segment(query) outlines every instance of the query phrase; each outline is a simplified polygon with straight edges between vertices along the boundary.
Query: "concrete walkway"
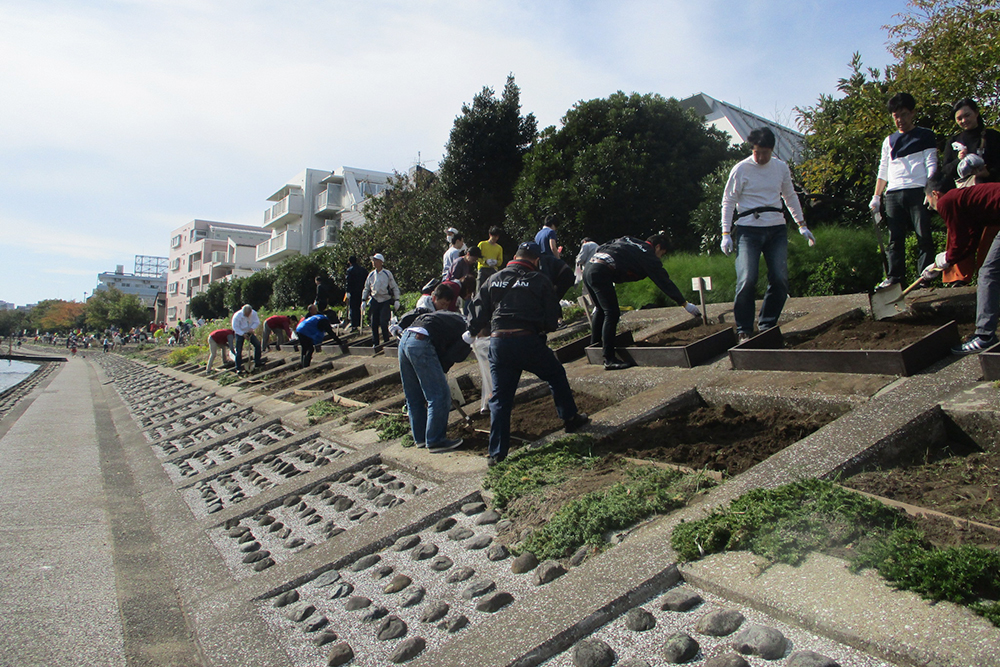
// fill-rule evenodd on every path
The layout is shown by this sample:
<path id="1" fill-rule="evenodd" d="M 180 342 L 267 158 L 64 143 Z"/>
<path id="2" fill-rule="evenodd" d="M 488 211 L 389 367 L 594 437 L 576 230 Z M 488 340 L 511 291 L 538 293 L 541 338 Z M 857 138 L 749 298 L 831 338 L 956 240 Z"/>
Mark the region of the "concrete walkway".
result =
<path id="1" fill-rule="evenodd" d="M 87 360 L 73 357 L 26 397 L 0 424 L 0 597 L 3 607 L 0 617 L 0 667 L 196 665 L 203 661 L 187 627 L 170 573 L 159 561 L 159 545 L 111 419 L 104 389 Z"/>
<path id="2" fill-rule="evenodd" d="M 0 440 L 0 581 L 0 596 L 4 608 L 0 618 L 0 636 L 5 637 L 0 662 L 3 666 L 125 665 L 123 636 L 116 596 L 110 525 L 105 503 L 94 411 L 87 363 L 76 358 L 59 369 L 49 383 L 43 383 L 22 402 L 30 402 L 21 415 L 18 408 L 7 418 L 16 420 Z"/>

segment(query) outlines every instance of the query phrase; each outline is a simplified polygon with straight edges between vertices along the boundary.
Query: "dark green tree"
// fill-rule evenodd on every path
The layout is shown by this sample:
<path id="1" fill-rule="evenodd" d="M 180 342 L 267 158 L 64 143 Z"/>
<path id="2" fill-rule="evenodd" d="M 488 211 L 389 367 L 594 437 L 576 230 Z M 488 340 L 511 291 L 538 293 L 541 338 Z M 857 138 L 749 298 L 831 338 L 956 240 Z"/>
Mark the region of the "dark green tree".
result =
<path id="1" fill-rule="evenodd" d="M 516 238 L 532 237 L 549 213 L 559 216 L 559 237 L 573 250 L 584 235 L 602 242 L 625 234 L 644 236 L 662 230 L 668 234 L 675 249 L 697 249 L 700 238 L 688 223 L 690 213 L 702 199 L 700 181 L 730 155 L 727 135 L 713 128 L 707 128 L 693 110 L 682 109 L 678 101 L 653 94 L 626 94 L 619 91 L 608 98 L 577 103 L 562 120 L 562 128 L 548 127 L 525 159 L 525 165 L 514 191 L 514 201 L 508 209 L 508 232 Z"/>
<path id="2" fill-rule="evenodd" d="M 537 123 L 533 114 L 522 115 L 518 88 L 511 73 L 499 99 L 492 88 L 486 87 L 474 97 L 471 105 L 463 104 L 461 113 L 455 120 L 438 172 L 446 201 L 449 206 L 450 222 L 462 231 L 472 245 L 486 238 L 490 226 L 503 224 L 505 208 L 513 201 L 513 189 L 522 169 L 524 156 L 537 137 Z"/>
<path id="3" fill-rule="evenodd" d="M 917 124 L 935 130 L 942 142 L 957 131 L 951 108 L 956 99 L 975 97 L 987 122 L 995 121 L 1000 108 L 1000 38 L 1000 0 L 909 0 L 907 11 L 897 15 L 898 24 L 884 26 L 891 41 L 890 51 L 896 60 L 882 69 L 864 68 L 860 54 L 855 53 L 850 64 L 851 74 L 837 83 L 841 96 L 821 96 L 816 105 L 797 109 L 802 127 L 807 135 L 806 159 L 799 170 L 805 190 L 861 204 L 867 203 L 873 192 L 882 139 L 895 130 L 885 104 L 895 92 L 910 92 L 917 100 Z M 860 219 L 865 217 L 863 209 L 853 217 Z"/>
<path id="4" fill-rule="evenodd" d="M 245 303 L 252 305 L 254 309 L 258 310 L 268 305 L 272 295 L 276 269 L 263 269 L 245 277 L 242 284 L 242 297 Z"/>
<path id="5" fill-rule="evenodd" d="M 293 257 L 278 264 L 273 270 L 273 292 L 271 296 L 271 306 L 276 309 L 305 307 L 314 302 L 316 294 L 315 277 L 326 272 L 321 253 L 311 253 L 310 255 Z"/>
<path id="6" fill-rule="evenodd" d="M 19 333 L 27 327 L 27 313 L 19 310 L 4 310 L 0 312 L 0 337 L 7 337 Z"/>
<path id="7" fill-rule="evenodd" d="M 136 295 L 125 293 L 113 287 L 106 290 L 98 290 L 87 300 L 84 313 L 86 325 L 92 329 L 105 330 L 112 326 L 125 330 L 148 323 L 151 319 L 149 310 Z"/>
<path id="8" fill-rule="evenodd" d="M 221 281 L 208 284 L 207 289 L 191 298 L 190 305 L 190 312 L 193 318 L 202 318 L 209 320 L 227 317 L 228 313 L 225 304 L 225 293 L 226 283 Z"/>

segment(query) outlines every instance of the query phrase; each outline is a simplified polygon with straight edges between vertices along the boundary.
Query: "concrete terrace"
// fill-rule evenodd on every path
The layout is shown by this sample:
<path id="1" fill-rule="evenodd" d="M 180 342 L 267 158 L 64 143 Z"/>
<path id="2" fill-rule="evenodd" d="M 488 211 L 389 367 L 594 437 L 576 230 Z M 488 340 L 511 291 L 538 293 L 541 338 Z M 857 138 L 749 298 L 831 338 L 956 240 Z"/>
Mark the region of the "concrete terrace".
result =
<path id="1" fill-rule="evenodd" d="M 604 436 L 695 403 L 730 404 L 745 411 L 780 406 L 842 414 L 826 426 L 709 492 L 694 505 L 615 536 L 616 546 L 579 562 L 544 563 L 528 570 L 495 539 L 506 527 L 482 490 L 485 457 L 462 451 L 436 455 L 384 440 L 355 425 L 401 405 L 393 356 L 344 356 L 326 347 L 308 371 L 297 371 L 292 350 L 269 357 L 288 361 L 257 381 L 221 386 L 195 366 L 170 369 L 92 350 L 50 367 L 0 420 L 0 545 L 3 549 L 0 665 L 190 665 L 284 667 L 333 664 L 522 666 L 587 664 L 576 647 L 597 638 L 615 650 L 616 665 L 664 664 L 663 646 L 674 632 L 687 631 L 702 647 L 686 664 L 717 665 L 732 652 L 731 637 L 706 634 L 698 623 L 717 610 L 737 610 L 751 623 L 779 630 L 789 643 L 775 659 L 744 655 L 750 665 L 802 665 L 801 651 L 812 651 L 841 665 L 1000 665 L 1000 630 L 965 609 L 890 589 L 873 573 L 849 574 L 844 561 L 814 554 L 802 567 L 767 567 L 751 553 L 729 553 L 688 564 L 678 563 L 668 537 L 678 522 L 699 517 L 747 491 L 807 477 L 831 476 L 899 455 L 920 434 L 937 433 L 947 419 L 994 448 L 1000 404 L 976 357 L 945 358 L 910 376 L 774 371 L 733 371 L 727 354 L 695 368 L 638 367 L 611 374 L 580 359 L 566 365 L 574 389 L 612 404 L 594 415 L 590 432 Z M 864 295 L 789 300 L 783 332 L 813 331 L 867 304 Z M 680 308 L 629 312 L 623 320 L 639 340 L 687 321 Z M 367 405 L 347 416 L 313 425 L 305 408 L 333 393 Z M 970 290 L 933 290 L 918 297 L 923 307 L 956 314 L 972 307 Z M 475 361 L 455 367 L 469 398 L 468 410 L 479 408 Z M 674 609 L 672 599 L 699 596 L 688 612 Z M 543 391 L 532 378 L 524 378 L 522 392 Z M 652 629 L 634 630 L 641 617 Z M 713 318 L 725 307 L 709 306 Z"/>

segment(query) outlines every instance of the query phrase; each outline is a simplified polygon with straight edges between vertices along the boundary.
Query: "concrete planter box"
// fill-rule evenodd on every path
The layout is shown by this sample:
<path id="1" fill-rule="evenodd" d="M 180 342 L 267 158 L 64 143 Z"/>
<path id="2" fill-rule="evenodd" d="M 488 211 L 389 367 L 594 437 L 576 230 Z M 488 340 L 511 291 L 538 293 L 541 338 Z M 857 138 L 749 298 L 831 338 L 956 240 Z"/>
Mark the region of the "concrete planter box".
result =
<path id="1" fill-rule="evenodd" d="M 807 350 L 783 349 L 783 337 L 779 327 L 772 328 L 729 350 L 730 359 L 734 370 L 767 370 L 891 375 L 910 376 L 950 354 L 950 348 L 960 341 L 956 322 L 951 321 L 915 342 L 899 350 Z"/>
<path id="2" fill-rule="evenodd" d="M 726 329 L 684 346 L 668 347 L 642 347 L 632 346 L 633 341 L 631 333 L 621 334 L 616 341 L 617 350 L 620 357 L 639 366 L 672 367 L 680 367 L 691 368 L 716 357 L 735 345 L 737 340 L 734 330 Z M 593 364 L 603 363 L 603 356 L 601 347 L 586 347 L 589 362 Z M 627 342 L 620 340 L 627 334 Z"/>
<path id="3" fill-rule="evenodd" d="M 979 354 L 979 359 L 984 378 L 991 381 L 1000 380 L 1000 344 L 993 346 Z"/>

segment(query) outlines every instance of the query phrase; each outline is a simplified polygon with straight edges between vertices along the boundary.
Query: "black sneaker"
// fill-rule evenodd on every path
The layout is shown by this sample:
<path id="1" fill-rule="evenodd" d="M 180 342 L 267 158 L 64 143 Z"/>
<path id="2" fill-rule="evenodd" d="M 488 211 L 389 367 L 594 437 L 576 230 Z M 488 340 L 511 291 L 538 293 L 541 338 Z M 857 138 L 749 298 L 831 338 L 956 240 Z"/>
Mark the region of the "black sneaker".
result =
<path id="1" fill-rule="evenodd" d="M 604 363 L 604 370 L 609 371 L 613 371 L 626 369 L 634 365 L 628 362 L 617 359 L 614 359 L 609 361 L 607 359 Z"/>
<path id="2" fill-rule="evenodd" d="M 435 445 L 428 444 L 427 448 L 429 453 L 437 453 L 449 451 L 456 449 L 462 445 L 464 441 L 460 438 L 445 440 Z"/>
<path id="3" fill-rule="evenodd" d="M 590 419 L 588 415 L 584 413 L 578 413 L 564 422 L 564 430 L 568 433 L 574 432 L 584 425 L 590 422 Z"/>
<path id="4" fill-rule="evenodd" d="M 997 344 L 998 340 L 996 334 L 987 338 L 983 338 L 978 335 L 974 335 L 965 342 L 951 349 L 952 354 L 961 355 L 977 354 Z"/>

